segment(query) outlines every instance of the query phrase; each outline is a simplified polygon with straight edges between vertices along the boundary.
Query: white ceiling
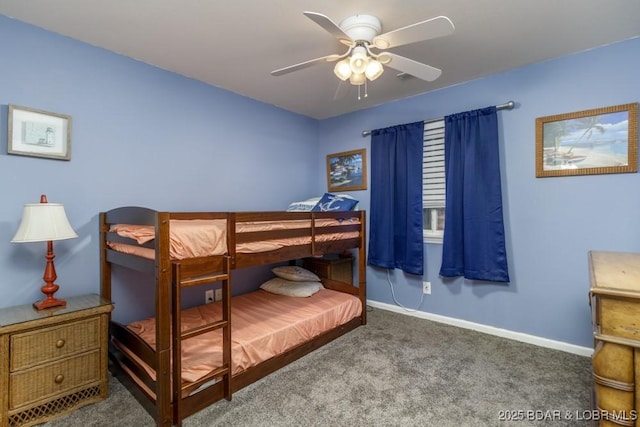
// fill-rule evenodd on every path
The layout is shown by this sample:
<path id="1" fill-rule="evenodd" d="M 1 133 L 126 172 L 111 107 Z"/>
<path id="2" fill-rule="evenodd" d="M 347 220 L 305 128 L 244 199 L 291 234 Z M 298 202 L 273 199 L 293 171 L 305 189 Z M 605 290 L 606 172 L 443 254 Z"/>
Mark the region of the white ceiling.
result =
<path id="1" fill-rule="evenodd" d="M 128 0 L 0 0 L 0 13 L 17 19 L 258 100 L 318 119 L 323 119 L 441 88 L 537 62 L 640 36 L 640 1 L 634 0 L 335 0 Z M 346 50 L 334 37 L 303 15 L 304 10 L 326 14 L 336 23 L 351 15 L 370 14 L 380 17 L 385 32 L 440 15 L 449 16 L 456 28 L 454 35 L 395 48 L 393 52 L 442 69 L 442 76 L 433 82 L 425 82 L 415 78 L 399 79 L 396 71 L 387 68 L 382 77 L 368 85 L 368 98 L 357 100 L 357 88 L 344 83 L 342 97 L 334 98 L 339 81 L 332 73 L 334 63 L 325 63 L 293 73 L 277 77 L 270 75 L 271 70 Z"/>

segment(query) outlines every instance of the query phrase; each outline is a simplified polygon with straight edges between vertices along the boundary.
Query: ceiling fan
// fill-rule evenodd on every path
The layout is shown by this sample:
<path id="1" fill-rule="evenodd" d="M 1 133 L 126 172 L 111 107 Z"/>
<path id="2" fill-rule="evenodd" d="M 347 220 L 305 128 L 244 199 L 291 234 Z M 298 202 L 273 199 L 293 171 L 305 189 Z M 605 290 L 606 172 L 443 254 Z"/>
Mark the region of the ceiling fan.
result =
<path id="1" fill-rule="evenodd" d="M 334 68 L 335 75 L 342 81 L 348 80 L 352 85 L 359 86 L 365 84 L 367 80 L 373 81 L 383 73 L 385 65 L 398 71 L 426 81 L 433 81 L 441 75 L 442 70 L 384 50 L 399 46 L 440 37 L 452 34 L 455 28 L 450 19 L 444 16 L 439 16 L 391 31 L 380 34 L 382 27 L 380 20 L 375 16 L 363 14 L 349 17 L 345 19 L 338 25 L 325 15 L 314 12 L 303 12 L 306 16 L 335 37 L 343 44 L 347 46 L 346 52 L 339 54 L 332 54 L 275 70 L 270 73 L 274 76 L 279 76 L 306 68 L 318 64 L 338 61 Z M 383 51 L 378 53 L 371 49 L 376 49 Z"/>

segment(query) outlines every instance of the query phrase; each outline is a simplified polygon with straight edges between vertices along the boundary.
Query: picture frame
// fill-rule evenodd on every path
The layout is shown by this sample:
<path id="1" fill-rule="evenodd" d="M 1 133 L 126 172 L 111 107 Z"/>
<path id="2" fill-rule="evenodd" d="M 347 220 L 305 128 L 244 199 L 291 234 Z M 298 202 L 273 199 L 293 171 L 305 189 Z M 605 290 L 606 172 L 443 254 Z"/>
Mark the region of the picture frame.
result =
<path id="1" fill-rule="evenodd" d="M 361 149 L 331 154 L 326 156 L 327 177 L 328 191 L 331 192 L 366 190 L 367 182 L 366 149 Z"/>
<path id="2" fill-rule="evenodd" d="M 8 105 L 8 129 L 7 150 L 8 154 L 63 160 L 71 160 L 71 117 L 67 115 L 14 105 Z"/>
<path id="3" fill-rule="evenodd" d="M 536 120 L 536 177 L 549 177 L 638 172 L 638 103 L 625 104 L 538 118 Z"/>

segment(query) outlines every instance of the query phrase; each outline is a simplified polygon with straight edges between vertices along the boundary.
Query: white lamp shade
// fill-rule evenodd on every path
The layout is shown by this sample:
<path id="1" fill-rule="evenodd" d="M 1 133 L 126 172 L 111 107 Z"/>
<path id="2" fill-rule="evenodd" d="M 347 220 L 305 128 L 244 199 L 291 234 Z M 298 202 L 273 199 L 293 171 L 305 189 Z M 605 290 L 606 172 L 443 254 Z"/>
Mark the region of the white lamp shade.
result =
<path id="1" fill-rule="evenodd" d="M 365 73 L 353 73 L 350 77 L 349 79 L 351 84 L 357 86 L 359 86 L 365 83 L 366 78 L 364 74 Z"/>
<path id="2" fill-rule="evenodd" d="M 365 73 L 366 77 L 371 81 L 373 81 L 382 75 L 384 70 L 382 64 L 378 61 L 374 59 L 371 59 L 368 64 L 366 68 Z"/>
<path id="3" fill-rule="evenodd" d="M 343 81 L 347 80 L 350 76 L 351 76 L 352 72 L 348 59 L 344 59 L 338 62 L 337 62 L 334 68 L 334 73 L 337 77 Z"/>
<path id="4" fill-rule="evenodd" d="M 36 242 L 69 239 L 78 237 L 69 223 L 62 204 L 48 203 L 40 203 L 36 204 L 25 204 L 23 211 L 22 220 L 16 233 L 11 242 Z"/>
<path id="5" fill-rule="evenodd" d="M 353 73 L 357 74 L 364 73 L 368 63 L 369 59 L 364 48 L 360 46 L 357 46 L 354 51 L 350 59 L 350 65 Z"/>

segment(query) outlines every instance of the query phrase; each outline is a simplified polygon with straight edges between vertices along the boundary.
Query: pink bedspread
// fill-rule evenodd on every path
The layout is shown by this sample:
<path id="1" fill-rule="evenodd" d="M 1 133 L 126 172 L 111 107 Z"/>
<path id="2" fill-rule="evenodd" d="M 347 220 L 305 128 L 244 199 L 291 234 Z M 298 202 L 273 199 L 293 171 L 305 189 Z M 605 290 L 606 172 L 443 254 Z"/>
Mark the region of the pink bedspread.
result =
<path id="1" fill-rule="evenodd" d="M 309 340 L 322 333 L 345 323 L 361 314 L 362 306 L 359 299 L 355 296 L 322 288 L 319 292 L 307 298 L 300 298 L 277 295 L 261 290 L 234 297 L 232 301 L 232 373 L 236 374 L 244 370 Z M 183 341 L 182 356 L 182 379 L 191 382 L 196 381 L 222 364 L 222 332 L 218 330 Z M 182 326 L 185 330 L 221 319 L 221 304 L 217 302 L 188 309 L 182 312 Z M 151 347 L 155 348 L 155 319 L 151 318 L 145 320 L 131 323 L 128 327 L 143 338 Z"/>
<path id="2" fill-rule="evenodd" d="M 175 259 L 182 259 L 215 255 L 224 255 L 227 251 L 226 220 L 170 220 L 170 258 Z M 237 243 L 236 248 L 236 253 L 257 253 L 275 250 L 288 246 L 310 244 L 311 236 L 291 238 L 264 240 L 265 241 Z M 306 228 L 311 226 L 310 220 L 293 220 L 281 222 L 267 221 L 246 222 L 236 223 L 236 233 Z M 114 224 L 110 230 L 122 236 L 136 240 L 140 245 L 155 239 L 155 231 L 153 226 L 143 226 L 123 224 Z M 153 249 L 120 243 L 112 242 L 107 242 L 108 246 L 114 250 L 147 258 L 154 259 L 155 253 Z M 316 241 L 321 242 L 358 238 L 358 231 L 321 234 L 315 235 Z M 342 225 L 359 223 L 359 218 L 349 218 L 343 221 L 329 218 L 315 220 L 315 227 L 336 227 Z"/>
<path id="3" fill-rule="evenodd" d="M 170 220 L 170 256 L 179 259 L 225 254 L 227 250 L 226 220 Z M 155 228 L 151 226 L 116 224 L 109 229 L 121 236 L 133 239 L 139 244 L 143 244 L 155 239 Z M 140 250 L 143 256 L 153 259 L 155 255 L 154 250 L 135 246 L 108 242 L 109 246 L 116 250 L 128 253 L 136 254 L 136 250 Z"/>

